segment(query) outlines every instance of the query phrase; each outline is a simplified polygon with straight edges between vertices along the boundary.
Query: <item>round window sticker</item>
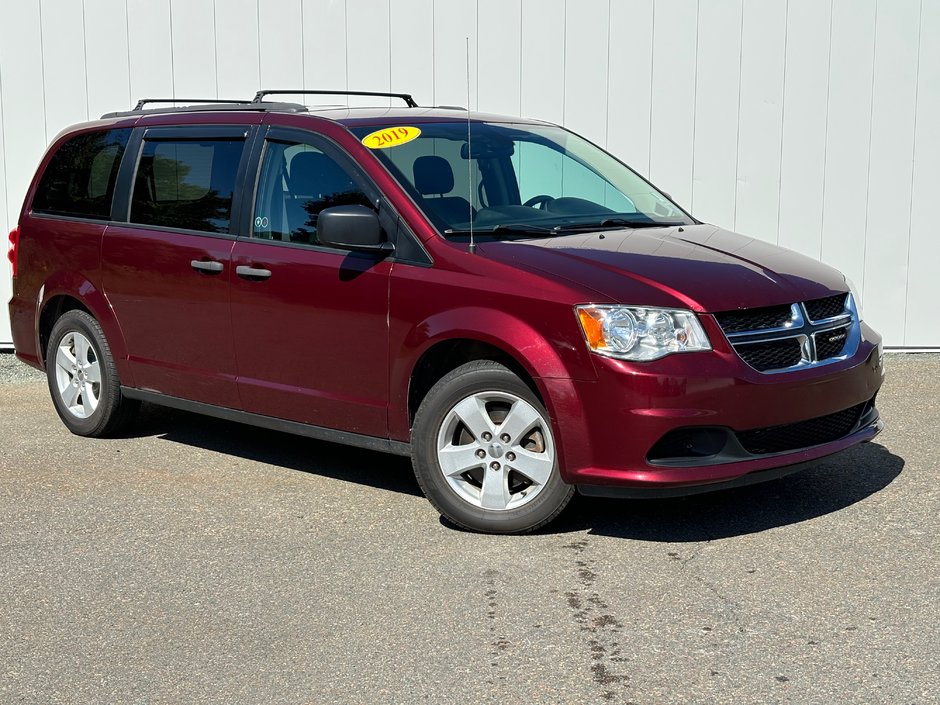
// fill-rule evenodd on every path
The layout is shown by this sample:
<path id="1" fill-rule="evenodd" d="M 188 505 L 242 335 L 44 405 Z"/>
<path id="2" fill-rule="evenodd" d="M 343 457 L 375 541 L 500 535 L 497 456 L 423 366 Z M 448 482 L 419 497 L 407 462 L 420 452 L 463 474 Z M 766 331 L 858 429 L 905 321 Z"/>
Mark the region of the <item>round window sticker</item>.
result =
<path id="1" fill-rule="evenodd" d="M 371 133 L 362 138 L 361 142 L 367 147 L 371 149 L 384 149 L 399 146 L 415 139 L 422 133 L 419 128 L 412 126 L 398 126 L 385 128 Z"/>

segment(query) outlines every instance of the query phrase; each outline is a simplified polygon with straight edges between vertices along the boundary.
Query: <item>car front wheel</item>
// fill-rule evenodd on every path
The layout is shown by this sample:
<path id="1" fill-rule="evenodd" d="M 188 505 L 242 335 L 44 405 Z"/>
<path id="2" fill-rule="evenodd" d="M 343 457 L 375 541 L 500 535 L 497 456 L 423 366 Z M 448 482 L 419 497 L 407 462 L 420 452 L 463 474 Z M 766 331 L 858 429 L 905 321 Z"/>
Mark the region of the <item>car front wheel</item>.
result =
<path id="1" fill-rule="evenodd" d="M 447 374 L 428 393 L 416 415 L 412 438 L 414 467 L 417 479 L 428 499 L 450 521 L 465 528 L 489 533 L 521 533 L 534 530 L 555 518 L 571 499 L 575 488 L 563 482 L 558 469 L 558 454 L 548 415 L 538 398 L 521 379 L 503 365 L 486 360 L 467 363 Z"/>

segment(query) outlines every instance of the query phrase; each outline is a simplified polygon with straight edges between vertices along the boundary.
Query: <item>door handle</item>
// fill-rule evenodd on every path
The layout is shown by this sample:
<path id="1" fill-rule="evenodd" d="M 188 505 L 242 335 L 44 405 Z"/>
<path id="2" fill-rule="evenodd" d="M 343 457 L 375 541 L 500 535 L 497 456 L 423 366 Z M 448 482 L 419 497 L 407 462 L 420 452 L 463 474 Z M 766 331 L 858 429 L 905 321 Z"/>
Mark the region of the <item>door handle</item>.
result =
<path id="1" fill-rule="evenodd" d="M 258 268 L 244 265 L 236 266 L 236 274 L 241 277 L 247 279 L 266 279 L 271 277 L 272 273 L 270 270 L 263 268 Z"/>
<path id="2" fill-rule="evenodd" d="M 191 263 L 191 267 L 196 270 L 211 273 L 219 273 L 223 271 L 224 267 L 223 263 L 218 261 L 192 260 Z"/>

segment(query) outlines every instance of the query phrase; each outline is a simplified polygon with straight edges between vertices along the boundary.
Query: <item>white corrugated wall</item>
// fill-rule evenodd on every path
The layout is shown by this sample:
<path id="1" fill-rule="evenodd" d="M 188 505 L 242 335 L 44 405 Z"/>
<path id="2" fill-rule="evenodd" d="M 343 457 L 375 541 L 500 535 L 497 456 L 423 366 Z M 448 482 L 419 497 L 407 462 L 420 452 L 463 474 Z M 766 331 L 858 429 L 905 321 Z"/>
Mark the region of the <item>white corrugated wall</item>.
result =
<path id="1" fill-rule="evenodd" d="M 465 36 L 471 43 L 471 104 L 474 109 L 549 119 L 582 133 L 632 164 L 701 219 L 801 251 L 841 268 L 862 288 L 866 316 L 894 347 L 940 347 L 940 330 L 929 311 L 940 298 L 940 237 L 932 215 L 940 192 L 940 0 L 103 0 L 2 0 L 0 12 L 0 226 L 13 227 L 31 174 L 47 143 L 67 125 L 132 105 L 139 97 L 249 97 L 259 88 L 336 88 L 408 91 L 422 104 L 466 104 Z M 10 343 L 6 306 L 0 313 L 0 343 Z M 0 300 L 9 299 L 9 269 L 0 279 Z"/>

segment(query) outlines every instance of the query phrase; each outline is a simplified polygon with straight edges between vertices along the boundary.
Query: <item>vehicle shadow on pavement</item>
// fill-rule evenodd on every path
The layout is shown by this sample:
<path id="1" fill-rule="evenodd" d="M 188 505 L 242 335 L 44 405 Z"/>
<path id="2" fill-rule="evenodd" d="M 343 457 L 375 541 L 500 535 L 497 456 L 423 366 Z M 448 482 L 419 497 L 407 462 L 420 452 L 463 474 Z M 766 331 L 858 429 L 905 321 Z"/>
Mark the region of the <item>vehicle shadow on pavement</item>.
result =
<path id="1" fill-rule="evenodd" d="M 816 467 L 776 480 L 750 486 L 681 498 L 640 500 L 602 499 L 578 496 L 560 518 L 545 528 L 545 534 L 587 530 L 591 534 L 658 542 L 697 542 L 749 534 L 801 522 L 841 510 L 863 500 L 888 486 L 902 471 L 905 460 L 876 443 L 867 443 L 852 448 Z"/>
<path id="2" fill-rule="evenodd" d="M 161 439 L 268 464 L 414 496 L 422 496 L 408 458 L 303 437 L 144 403 L 139 417 L 129 435 L 135 437 L 157 437 Z"/>

